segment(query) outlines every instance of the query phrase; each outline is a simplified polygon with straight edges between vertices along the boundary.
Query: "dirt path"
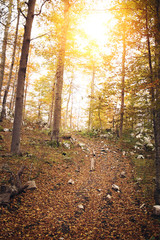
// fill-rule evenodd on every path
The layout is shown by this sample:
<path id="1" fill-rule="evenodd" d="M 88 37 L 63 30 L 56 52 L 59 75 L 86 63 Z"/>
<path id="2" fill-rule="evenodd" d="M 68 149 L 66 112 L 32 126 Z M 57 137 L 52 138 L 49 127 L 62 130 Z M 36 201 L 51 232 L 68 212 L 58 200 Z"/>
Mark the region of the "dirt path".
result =
<path id="1" fill-rule="evenodd" d="M 28 192 L 16 197 L 8 208 L 2 207 L 0 211 L 0 222 L 2 227 L 0 230 L 0 239 L 52 239 L 59 240 L 68 239 L 79 240 L 122 239 L 149 240 L 160 239 L 159 231 L 160 227 L 160 221 L 152 217 L 151 212 L 149 208 L 142 198 L 139 198 L 140 188 L 133 180 L 133 169 L 125 155 L 108 141 L 100 139 L 95 140 L 91 140 L 75 135 L 76 140 L 70 149 L 63 148 L 54 150 L 40 142 L 39 159 L 40 176 L 36 178 L 36 182 L 38 189 L 32 192 Z M 92 158 L 95 160 L 94 171 L 90 171 Z M 119 190 L 114 190 L 113 185 L 119 186 Z M 35 171 L 33 168 L 33 173 L 37 171 L 35 164 Z M 35 136 L 34 141 L 38 141 Z M 57 158 L 61 159 L 57 162 Z M 28 162 L 28 159 L 23 161 Z M 35 155 L 36 151 L 34 146 Z"/>

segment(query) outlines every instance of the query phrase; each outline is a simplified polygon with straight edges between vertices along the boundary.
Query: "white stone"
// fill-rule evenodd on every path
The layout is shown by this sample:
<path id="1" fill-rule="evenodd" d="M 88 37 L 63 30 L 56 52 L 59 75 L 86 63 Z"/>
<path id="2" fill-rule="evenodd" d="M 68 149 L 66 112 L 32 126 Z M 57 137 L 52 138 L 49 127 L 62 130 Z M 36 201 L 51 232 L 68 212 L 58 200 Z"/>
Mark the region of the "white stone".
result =
<path id="1" fill-rule="evenodd" d="M 115 184 L 113 184 L 112 187 L 112 189 L 118 192 L 119 192 L 120 189 L 118 188 L 120 187 Z"/>
<path id="2" fill-rule="evenodd" d="M 78 207 L 80 209 L 84 209 L 84 206 L 81 204 L 79 204 Z"/>
<path id="3" fill-rule="evenodd" d="M 80 142 L 79 141 L 79 145 L 82 149 L 83 148 L 86 146 L 84 143 Z"/>
<path id="4" fill-rule="evenodd" d="M 74 182 L 71 178 L 68 182 L 68 184 L 74 184 Z"/>
<path id="5" fill-rule="evenodd" d="M 142 180 L 142 178 L 136 178 L 136 181 L 141 182 Z"/>
<path id="6" fill-rule="evenodd" d="M 112 198 L 110 194 L 108 194 L 107 197 L 107 199 L 111 200 L 111 198 Z"/>
<path id="7" fill-rule="evenodd" d="M 125 178 L 126 176 L 126 175 L 125 171 L 122 171 L 120 175 L 121 178 Z"/>
<path id="8" fill-rule="evenodd" d="M 28 186 L 27 189 L 32 190 L 33 189 L 37 189 L 37 188 L 36 184 L 34 180 L 30 181 L 27 182 Z"/>
<path id="9" fill-rule="evenodd" d="M 144 159 L 144 156 L 143 155 L 139 155 L 138 154 L 137 159 Z"/>
<path id="10" fill-rule="evenodd" d="M 9 132 L 10 130 L 6 128 L 4 128 L 3 131 L 5 132 Z"/>
<path id="11" fill-rule="evenodd" d="M 98 192 L 101 192 L 103 190 L 101 189 L 97 189 Z"/>
<path id="12" fill-rule="evenodd" d="M 63 146 L 66 147 L 68 149 L 70 149 L 70 144 L 65 142 L 64 141 Z"/>
<path id="13" fill-rule="evenodd" d="M 153 208 L 153 213 L 158 216 L 160 216 L 160 205 L 154 205 Z"/>

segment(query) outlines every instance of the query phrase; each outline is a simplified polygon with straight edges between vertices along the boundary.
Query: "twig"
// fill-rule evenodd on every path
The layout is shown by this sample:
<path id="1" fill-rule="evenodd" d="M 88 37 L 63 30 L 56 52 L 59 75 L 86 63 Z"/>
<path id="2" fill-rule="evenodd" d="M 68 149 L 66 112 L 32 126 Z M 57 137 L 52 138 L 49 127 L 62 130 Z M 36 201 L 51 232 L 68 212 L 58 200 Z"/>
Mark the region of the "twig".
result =
<path id="1" fill-rule="evenodd" d="M 39 12 L 39 13 L 33 15 L 36 16 L 37 16 L 41 14 L 42 10 L 42 8 L 47 1 L 51 1 L 49 0 L 45 0 L 42 4 L 40 9 Z"/>

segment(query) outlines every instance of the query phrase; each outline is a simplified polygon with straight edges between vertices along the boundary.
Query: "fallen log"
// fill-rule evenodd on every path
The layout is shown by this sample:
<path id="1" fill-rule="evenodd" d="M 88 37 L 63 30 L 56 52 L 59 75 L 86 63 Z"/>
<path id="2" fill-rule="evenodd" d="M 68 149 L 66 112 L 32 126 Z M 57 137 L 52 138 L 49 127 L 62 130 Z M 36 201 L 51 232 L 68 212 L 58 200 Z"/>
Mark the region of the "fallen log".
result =
<path id="1" fill-rule="evenodd" d="M 4 170 L 11 174 L 10 181 L 10 185 L 1 185 L 0 188 L 0 205 L 5 205 L 10 203 L 10 199 L 14 196 L 20 194 L 25 189 L 28 187 L 28 183 L 24 184 L 22 184 L 21 180 L 21 176 L 25 168 L 25 166 L 22 166 L 16 175 L 11 171 L 9 170 Z"/>

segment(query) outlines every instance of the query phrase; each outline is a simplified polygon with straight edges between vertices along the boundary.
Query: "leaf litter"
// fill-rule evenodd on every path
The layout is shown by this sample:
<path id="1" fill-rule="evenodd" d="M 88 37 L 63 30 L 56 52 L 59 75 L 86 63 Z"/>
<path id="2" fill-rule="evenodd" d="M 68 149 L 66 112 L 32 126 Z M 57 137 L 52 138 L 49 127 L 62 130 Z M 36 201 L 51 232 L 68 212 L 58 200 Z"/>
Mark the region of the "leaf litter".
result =
<path id="1" fill-rule="evenodd" d="M 13 156 L 9 153 L 11 138 L 11 132 L 6 132 L 2 133 L 1 144 L 2 148 L 1 153 L 0 166 L 7 164 L 12 171 L 16 172 L 22 164 L 27 167 L 22 177 L 24 182 L 34 179 L 36 183 L 37 190 L 28 190 L 19 195 L 14 197 L 9 205 L 0 207 L 0 239 L 13 239 L 17 240 L 22 239 L 53 239 L 57 240 L 62 239 L 85 240 L 112 239 L 133 239 L 138 240 L 142 239 L 146 240 L 160 239 L 160 220 L 152 215 L 152 207 L 155 201 L 152 197 L 148 200 L 144 197 L 143 186 L 137 187 L 134 180 L 134 169 L 129 158 L 120 151 L 117 146 L 110 141 L 98 139 L 87 139 L 74 133 L 74 139 L 81 144 L 70 144 L 70 148 L 66 148 L 66 145 L 62 145 L 58 148 L 52 147 L 46 143 L 50 141 L 50 137 L 36 128 L 24 128 L 22 134 L 22 156 Z M 9 176 L 5 171 L 1 171 L 1 183 L 7 183 Z M 91 171 L 91 159 L 94 159 L 94 170 Z M 4 127 L 10 127 L 9 123 L 5 123 Z M 121 172 L 125 173 L 125 178 L 121 177 Z M 72 179 L 72 184 L 67 183 Z M 117 188 L 118 190 L 113 189 L 113 186 Z"/>

